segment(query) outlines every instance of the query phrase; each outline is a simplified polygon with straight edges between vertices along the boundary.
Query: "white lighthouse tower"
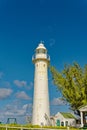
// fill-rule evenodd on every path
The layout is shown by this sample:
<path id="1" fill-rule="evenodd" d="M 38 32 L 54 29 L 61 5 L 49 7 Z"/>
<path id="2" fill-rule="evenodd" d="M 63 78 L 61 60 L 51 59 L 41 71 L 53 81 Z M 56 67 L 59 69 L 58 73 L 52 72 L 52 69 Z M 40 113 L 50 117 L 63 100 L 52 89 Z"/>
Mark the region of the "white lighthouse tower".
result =
<path id="1" fill-rule="evenodd" d="M 34 90 L 33 105 L 32 123 L 34 125 L 46 125 L 46 126 L 50 125 L 50 121 L 49 119 L 50 115 L 49 104 L 49 99 L 48 84 L 48 66 L 50 59 L 50 58 L 47 54 L 47 49 L 45 48 L 43 43 L 41 42 L 38 46 L 35 51 L 35 55 L 33 56 L 32 60 L 35 65 L 35 70 L 34 85 Z"/>

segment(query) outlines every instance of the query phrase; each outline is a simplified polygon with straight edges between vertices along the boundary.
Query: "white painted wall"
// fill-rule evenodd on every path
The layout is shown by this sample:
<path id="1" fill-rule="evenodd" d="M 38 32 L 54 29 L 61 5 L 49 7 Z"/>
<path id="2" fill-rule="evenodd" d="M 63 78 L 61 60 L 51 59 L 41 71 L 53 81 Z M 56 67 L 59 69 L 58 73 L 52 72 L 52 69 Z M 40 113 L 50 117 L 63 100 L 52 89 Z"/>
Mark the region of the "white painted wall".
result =
<path id="1" fill-rule="evenodd" d="M 48 118 L 50 117 L 49 102 L 49 98 L 48 83 L 48 71 L 47 73 L 48 67 L 48 63 L 47 54 L 36 54 L 35 60 L 34 64 L 35 62 L 35 70 L 34 85 L 34 91 L 33 104 L 33 108 L 32 123 L 34 125 L 49 125 L 48 123 L 48 119 L 47 121 L 45 117 L 46 114 Z M 40 47 L 39 48 L 40 50 Z"/>
<path id="2" fill-rule="evenodd" d="M 55 127 L 56 125 L 57 120 L 60 120 L 60 125 L 62 121 L 63 123 L 64 121 L 64 126 L 66 126 L 66 121 L 68 121 L 68 125 L 71 126 L 76 126 L 76 122 L 75 119 L 71 118 L 64 118 L 62 114 L 59 112 L 54 116 L 55 123 Z"/>

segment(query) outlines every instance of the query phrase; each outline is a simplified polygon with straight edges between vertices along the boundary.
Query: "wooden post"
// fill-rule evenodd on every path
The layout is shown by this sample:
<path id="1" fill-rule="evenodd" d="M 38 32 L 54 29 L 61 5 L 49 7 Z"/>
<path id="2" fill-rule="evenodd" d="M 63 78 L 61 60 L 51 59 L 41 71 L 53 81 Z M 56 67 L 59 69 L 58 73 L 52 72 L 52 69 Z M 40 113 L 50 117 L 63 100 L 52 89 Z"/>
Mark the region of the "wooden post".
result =
<path id="1" fill-rule="evenodd" d="M 81 127 L 83 127 L 83 112 L 82 111 L 80 112 L 81 118 Z"/>
<path id="2" fill-rule="evenodd" d="M 67 130 L 69 130 L 69 127 L 67 127 Z"/>
<path id="3" fill-rule="evenodd" d="M 7 124 L 6 126 L 6 130 L 9 130 L 7 128 Z"/>

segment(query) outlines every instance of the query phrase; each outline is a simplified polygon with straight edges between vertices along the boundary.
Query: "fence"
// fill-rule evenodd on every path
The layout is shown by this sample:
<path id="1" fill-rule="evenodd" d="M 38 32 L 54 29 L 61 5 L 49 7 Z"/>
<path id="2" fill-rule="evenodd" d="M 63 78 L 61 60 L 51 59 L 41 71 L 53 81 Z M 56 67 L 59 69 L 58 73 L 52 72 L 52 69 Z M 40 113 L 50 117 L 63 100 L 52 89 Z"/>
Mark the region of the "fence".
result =
<path id="1" fill-rule="evenodd" d="M 18 127 L 6 126 L 0 126 L 0 130 L 58 130 L 56 129 L 44 128 L 30 128 L 22 127 Z M 70 130 L 68 126 L 67 129 L 57 129 L 60 130 Z"/>

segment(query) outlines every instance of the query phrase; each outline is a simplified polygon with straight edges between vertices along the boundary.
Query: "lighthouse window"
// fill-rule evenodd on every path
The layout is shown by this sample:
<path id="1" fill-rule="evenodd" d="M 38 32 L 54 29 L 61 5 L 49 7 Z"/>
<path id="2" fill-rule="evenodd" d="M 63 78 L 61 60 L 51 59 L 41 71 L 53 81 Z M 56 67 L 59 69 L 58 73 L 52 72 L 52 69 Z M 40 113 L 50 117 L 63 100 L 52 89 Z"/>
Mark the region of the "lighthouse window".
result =
<path id="1" fill-rule="evenodd" d="M 44 66 L 45 68 L 45 63 Z"/>
<path id="2" fill-rule="evenodd" d="M 45 54 L 47 52 L 43 49 L 41 49 L 36 52 L 38 53 L 44 53 Z"/>
<path id="3" fill-rule="evenodd" d="M 36 53 L 39 53 L 39 50 L 37 50 Z"/>

